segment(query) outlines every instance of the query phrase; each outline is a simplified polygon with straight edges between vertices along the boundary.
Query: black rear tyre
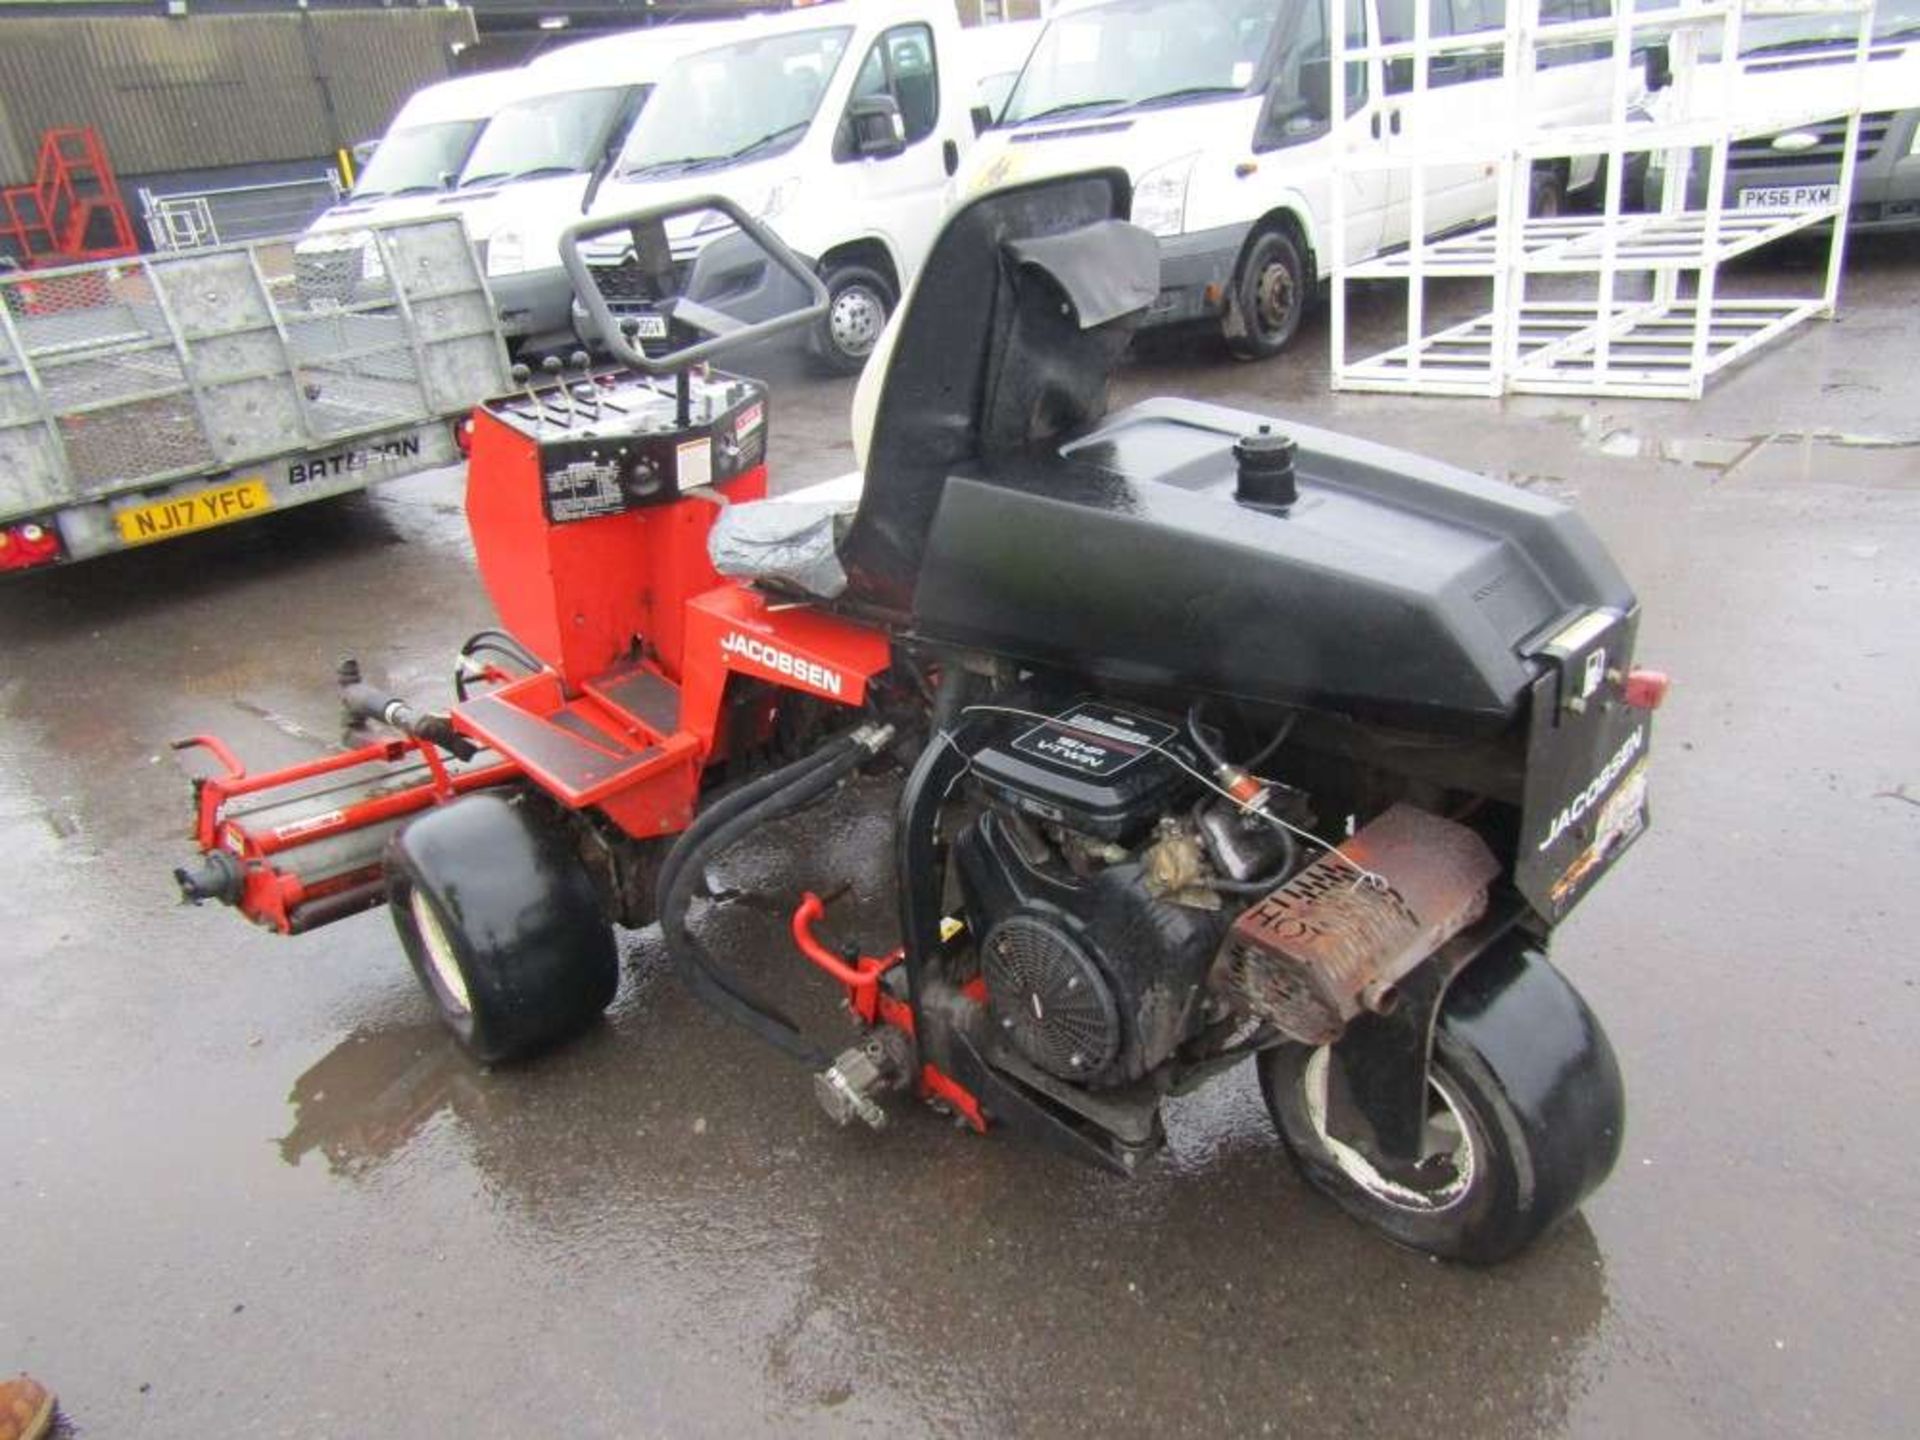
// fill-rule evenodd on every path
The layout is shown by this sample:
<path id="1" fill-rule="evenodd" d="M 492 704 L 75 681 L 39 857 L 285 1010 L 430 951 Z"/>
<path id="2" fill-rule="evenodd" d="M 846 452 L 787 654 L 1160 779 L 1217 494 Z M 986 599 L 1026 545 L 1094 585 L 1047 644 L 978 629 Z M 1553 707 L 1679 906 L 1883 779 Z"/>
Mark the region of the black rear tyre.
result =
<path id="1" fill-rule="evenodd" d="M 1261 1053 L 1258 1070 L 1269 1110 L 1304 1179 L 1356 1219 L 1404 1245 L 1450 1259 L 1487 1265 L 1513 1256 L 1571 1213 L 1608 1175 L 1618 1155 L 1624 1132 L 1624 1099 L 1617 1062 L 1598 1021 L 1570 985 L 1539 955 L 1516 950 L 1482 957 L 1454 984 L 1436 1028 L 1431 1067 L 1428 1159 L 1416 1176 L 1386 1177 L 1358 1152 L 1329 1137 L 1325 1121 L 1327 1047 L 1285 1046 Z"/>
<path id="2" fill-rule="evenodd" d="M 416 975 L 450 1030 L 469 1053 L 486 1064 L 521 1058 L 569 1038 L 593 1022 L 611 1002 L 618 985 L 618 951 L 590 881 L 557 828 L 538 824 L 525 807 L 497 794 L 482 792 L 429 811 L 405 826 L 390 844 L 387 856 L 388 897 L 393 919 Z"/>

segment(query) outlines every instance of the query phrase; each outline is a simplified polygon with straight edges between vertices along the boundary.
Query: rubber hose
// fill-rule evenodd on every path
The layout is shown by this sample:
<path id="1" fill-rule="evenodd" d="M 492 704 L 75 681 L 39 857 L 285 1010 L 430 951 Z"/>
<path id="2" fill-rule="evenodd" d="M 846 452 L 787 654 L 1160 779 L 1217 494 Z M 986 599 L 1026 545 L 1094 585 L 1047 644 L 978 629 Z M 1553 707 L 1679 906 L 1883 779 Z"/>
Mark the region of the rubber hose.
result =
<path id="1" fill-rule="evenodd" d="M 1215 749 L 1204 735 L 1201 717 L 1204 700 L 1195 700 L 1188 710 L 1186 720 L 1189 735 L 1203 756 L 1216 772 L 1230 768 L 1223 754 Z"/>
<path id="2" fill-rule="evenodd" d="M 868 754 L 864 746 L 844 739 L 734 794 L 697 819 L 672 850 L 661 875 L 659 908 L 663 937 L 668 953 L 690 988 L 707 1004 L 812 1069 L 823 1069 L 831 1059 L 792 1024 L 740 983 L 722 974 L 685 922 L 704 865 L 750 833 L 816 802 L 862 763 Z"/>
<path id="3" fill-rule="evenodd" d="M 490 649 L 504 656 L 512 658 L 529 670 L 538 673 L 544 666 L 517 638 L 500 629 L 483 629 L 471 635 L 459 651 L 462 656 L 469 656 L 483 649 Z"/>
<path id="4" fill-rule="evenodd" d="M 686 922 L 701 865 L 759 828 L 809 805 L 832 789 L 859 763 L 858 755 L 849 755 L 842 764 L 824 765 L 789 789 L 736 816 L 690 854 L 677 873 L 662 913 L 663 935 L 669 954 L 694 993 L 719 1012 L 813 1069 L 823 1068 L 830 1058 L 802 1034 L 795 1025 L 738 980 L 722 973 Z"/>
<path id="5" fill-rule="evenodd" d="M 682 864 L 704 837 L 745 809 L 786 786 L 795 783 L 816 768 L 834 759 L 853 743 L 847 734 L 832 739 L 800 759 L 729 791 L 698 815 L 668 853 L 655 883 L 656 895 L 664 899 Z"/>

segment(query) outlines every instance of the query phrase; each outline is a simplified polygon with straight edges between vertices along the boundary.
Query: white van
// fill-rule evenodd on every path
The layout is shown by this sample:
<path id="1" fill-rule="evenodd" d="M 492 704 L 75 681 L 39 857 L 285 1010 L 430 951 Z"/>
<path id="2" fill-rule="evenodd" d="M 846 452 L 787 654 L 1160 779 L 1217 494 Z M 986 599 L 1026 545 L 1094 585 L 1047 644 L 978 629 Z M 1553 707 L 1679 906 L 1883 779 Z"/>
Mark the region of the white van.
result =
<path id="1" fill-rule="evenodd" d="M 1133 220 L 1160 238 L 1163 286 L 1148 323 L 1217 319 L 1232 351 L 1248 359 L 1274 355 L 1288 344 L 1330 265 L 1326 237 L 1335 149 L 1387 151 L 1484 128 L 1505 113 L 1501 43 L 1435 58 L 1424 94 L 1415 95 L 1411 62 L 1349 61 L 1346 117 L 1331 125 L 1330 0 L 1100 0 L 1062 8 L 1046 25 L 992 132 L 982 138 L 958 187 L 962 195 L 1035 176 L 1104 166 L 1124 167 L 1134 181 Z M 1349 170 L 1346 187 L 1346 255 L 1350 261 L 1409 242 L 1412 206 L 1407 170 Z M 1609 101 L 1607 46 L 1588 43 L 1546 52 L 1535 87 L 1535 105 L 1552 122 L 1602 119 Z M 1492 217 L 1496 204 L 1495 168 L 1489 164 L 1433 166 L 1426 171 L 1425 227 L 1429 235 Z M 1414 0 L 1343 0 L 1349 47 L 1413 39 Z M 1431 0 L 1434 34 L 1473 34 L 1504 24 L 1504 0 Z M 1591 162 L 1579 176 L 1543 169 L 1536 179 L 1536 209 L 1555 207 L 1569 182 L 1592 179 Z M 1545 0 L 1547 21 L 1606 14 L 1607 0 Z"/>
<path id="2" fill-rule="evenodd" d="M 376 251 L 369 242 L 368 226 L 418 219 L 439 213 L 438 202 L 448 196 L 494 117 L 526 93 L 526 69 L 516 68 L 472 74 L 426 87 L 407 100 L 360 175 L 351 194 L 313 219 L 294 245 L 296 276 L 301 294 L 311 300 L 327 298 L 346 303 L 379 297 L 387 288 Z"/>
<path id="3" fill-rule="evenodd" d="M 1799 113 L 1816 119 L 1776 133 L 1743 134 L 1730 145 L 1724 205 L 1743 210 L 1801 209 L 1834 203 L 1846 141 L 1845 113 L 1857 102 L 1863 112 L 1847 220 L 1852 233 L 1920 230 L 1920 0 L 1875 0 L 1867 20 L 1871 42 L 1865 70 L 1855 68 L 1860 15 L 1834 11 L 1751 15 L 1742 23 L 1738 67 L 1723 63 L 1724 35 L 1705 35 L 1693 87 L 1696 95 L 1726 93 L 1735 115 L 1773 117 Z M 1709 168 L 1703 151 L 1692 164 L 1687 204 L 1697 208 L 1704 203 Z M 1664 186 L 1665 154 L 1655 153 L 1648 179 L 1646 202 L 1657 209 Z M 1664 90 L 1648 101 L 1648 110 L 1663 117 L 1674 95 Z"/>
<path id="4" fill-rule="evenodd" d="M 442 192 L 461 169 L 487 121 L 509 97 L 490 74 L 459 76 L 421 88 L 402 105 L 359 173 L 348 196 L 324 215 L 382 219 L 390 217 L 371 214 L 370 207 L 381 202 Z"/>
<path id="5" fill-rule="evenodd" d="M 635 121 L 678 58 L 738 28 L 728 22 L 653 27 L 576 43 L 529 61 L 519 76 L 521 95 L 489 121 L 450 193 L 437 202 L 438 213 L 460 212 L 479 251 L 504 332 L 512 343 L 539 350 L 573 343 L 572 292 L 559 258 L 558 235 L 587 210 Z"/>
<path id="6" fill-rule="evenodd" d="M 461 160 L 440 184 L 416 185 L 369 206 L 339 205 L 316 220 L 296 247 L 298 258 L 321 263 L 342 249 L 361 250 L 367 223 L 456 214 L 463 219 L 480 255 L 505 335 L 517 348 L 540 349 L 572 344 L 571 291 L 559 262 L 557 238 L 566 225 L 579 218 L 657 82 L 678 56 L 730 31 L 729 23 L 651 28 L 575 43 L 516 68 L 477 75 L 456 83 L 478 87 L 492 108 Z M 385 283 L 369 266 L 362 271 L 363 287 Z"/>
<path id="7" fill-rule="evenodd" d="M 841 0 L 737 23 L 731 41 L 683 57 L 662 81 L 592 207 L 594 214 L 614 214 L 657 203 L 717 192 L 769 223 L 786 243 L 816 266 L 830 293 L 830 309 L 812 337 L 814 351 L 831 367 L 849 373 L 861 368 L 902 290 L 929 249 L 945 210 L 951 179 L 973 141 L 973 76 L 961 59 L 952 0 Z M 656 284 L 629 245 L 614 240 L 585 248 L 615 312 L 639 317 L 641 339 L 664 337 L 665 318 L 652 313 Z M 733 228 L 722 216 L 687 217 L 668 228 L 673 260 L 682 277 L 704 244 Z"/>

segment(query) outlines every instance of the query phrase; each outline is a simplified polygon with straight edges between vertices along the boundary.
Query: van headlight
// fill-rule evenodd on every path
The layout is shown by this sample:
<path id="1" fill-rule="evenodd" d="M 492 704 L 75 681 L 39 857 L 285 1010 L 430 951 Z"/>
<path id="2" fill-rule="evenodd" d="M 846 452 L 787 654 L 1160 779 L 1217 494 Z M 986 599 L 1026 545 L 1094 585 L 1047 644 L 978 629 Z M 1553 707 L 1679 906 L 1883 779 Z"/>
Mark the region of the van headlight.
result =
<path id="1" fill-rule="evenodd" d="M 485 267 L 487 275 L 491 277 L 521 274 L 527 267 L 527 249 L 524 235 L 517 230 L 509 228 L 496 232 L 487 240 L 485 248 Z"/>
<path id="2" fill-rule="evenodd" d="M 1190 178 L 1198 157 L 1198 151 L 1158 166 L 1144 173 L 1134 187 L 1131 221 L 1157 237 L 1180 235 L 1184 227 L 1184 214 Z"/>

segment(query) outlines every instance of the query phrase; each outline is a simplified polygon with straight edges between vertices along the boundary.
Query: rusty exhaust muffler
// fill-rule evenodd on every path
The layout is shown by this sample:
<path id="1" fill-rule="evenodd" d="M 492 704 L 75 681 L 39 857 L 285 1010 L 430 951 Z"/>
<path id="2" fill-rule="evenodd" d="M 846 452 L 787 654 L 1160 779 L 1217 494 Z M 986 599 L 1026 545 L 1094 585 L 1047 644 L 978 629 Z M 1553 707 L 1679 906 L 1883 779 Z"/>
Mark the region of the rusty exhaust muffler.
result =
<path id="1" fill-rule="evenodd" d="M 1330 1044 L 1363 1009 L 1384 1013 L 1397 1002 L 1396 983 L 1452 937 L 1484 915 L 1490 886 L 1501 866 L 1480 836 L 1469 828 L 1405 804 L 1396 804 L 1330 853 L 1305 868 L 1238 917 L 1218 960 L 1218 987 L 1253 1015 L 1269 1022 L 1292 1038 L 1310 1044 Z"/>

